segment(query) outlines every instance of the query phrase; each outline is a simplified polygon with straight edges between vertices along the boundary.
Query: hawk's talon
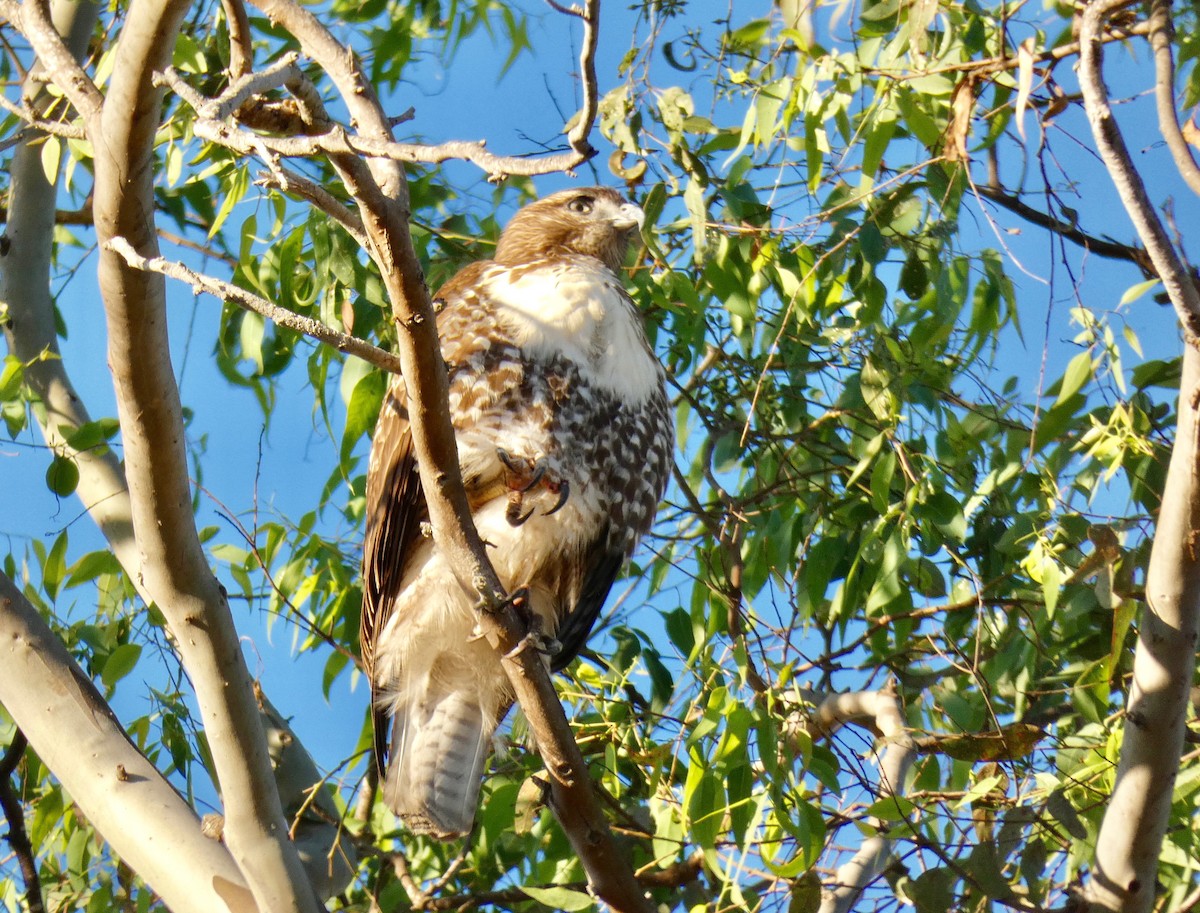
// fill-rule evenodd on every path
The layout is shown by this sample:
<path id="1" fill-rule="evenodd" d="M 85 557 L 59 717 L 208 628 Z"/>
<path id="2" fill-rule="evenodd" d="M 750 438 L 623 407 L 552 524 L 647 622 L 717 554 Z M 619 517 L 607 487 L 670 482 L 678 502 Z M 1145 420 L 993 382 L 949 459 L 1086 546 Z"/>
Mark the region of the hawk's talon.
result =
<path id="1" fill-rule="evenodd" d="M 522 503 L 519 493 L 514 493 L 515 497 L 511 498 L 506 514 L 506 519 L 509 524 L 514 527 L 521 527 L 532 515 L 535 509 L 531 508 L 524 513 L 521 513 Z"/>
<path id="2" fill-rule="evenodd" d="M 534 461 L 525 458 L 516 458 L 502 448 L 496 447 L 497 457 L 509 472 L 521 479 L 528 475 L 528 480 L 522 484 L 509 484 L 509 490 L 520 493 L 526 493 L 541 483 L 547 472 L 547 461 L 544 456 Z"/>
<path id="3" fill-rule="evenodd" d="M 545 517 L 555 514 L 566 504 L 569 497 L 570 489 L 569 481 L 564 480 L 557 486 L 558 499 L 552 508 L 544 512 Z M 551 487 L 552 492 L 555 489 Z"/>

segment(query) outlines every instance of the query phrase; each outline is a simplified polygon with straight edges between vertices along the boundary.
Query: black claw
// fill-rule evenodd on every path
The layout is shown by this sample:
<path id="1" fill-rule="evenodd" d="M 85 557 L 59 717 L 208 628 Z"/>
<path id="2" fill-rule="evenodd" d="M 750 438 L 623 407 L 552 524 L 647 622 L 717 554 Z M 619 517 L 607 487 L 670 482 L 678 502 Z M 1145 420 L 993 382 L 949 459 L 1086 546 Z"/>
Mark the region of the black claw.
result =
<path id="1" fill-rule="evenodd" d="M 519 498 L 510 502 L 506 515 L 506 519 L 509 524 L 514 527 L 518 527 L 524 524 L 533 514 L 533 507 L 523 514 L 520 511 L 523 504 Z"/>
<path id="2" fill-rule="evenodd" d="M 534 465 L 533 471 L 529 482 L 524 486 L 518 490 L 521 492 L 527 492 L 541 482 L 546 472 L 546 461 L 540 458 Z"/>
<path id="3" fill-rule="evenodd" d="M 497 447 L 496 450 L 497 456 L 504 466 L 509 470 L 513 472 L 517 472 L 519 471 L 512 456 L 507 451 L 502 448 Z"/>
<path id="4" fill-rule="evenodd" d="M 569 483 L 565 480 L 560 483 L 558 494 L 558 500 L 552 508 L 545 512 L 544 516 L 549 516 L 559 511 L 567 502 L 569 495 Z"/>

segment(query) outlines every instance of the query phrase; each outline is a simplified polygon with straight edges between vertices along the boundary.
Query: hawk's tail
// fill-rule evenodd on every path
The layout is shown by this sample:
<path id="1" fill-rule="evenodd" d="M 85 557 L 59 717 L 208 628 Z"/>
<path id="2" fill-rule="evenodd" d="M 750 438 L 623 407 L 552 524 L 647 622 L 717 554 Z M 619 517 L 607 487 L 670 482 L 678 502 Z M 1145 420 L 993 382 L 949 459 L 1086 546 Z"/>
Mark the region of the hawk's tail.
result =
<path id="1" fill-rule="evenodd" d="M 424 694 L 415 701 L 394 710 L 392 754 L 384 783 L 384 801 L 415 833 L 427 833 L 438 839 L 448 840 L 465 835 L 471 830 L 478 801 L 482 772 L 495 722 L 487 716 L 471 694 L 458 691 Z"/>

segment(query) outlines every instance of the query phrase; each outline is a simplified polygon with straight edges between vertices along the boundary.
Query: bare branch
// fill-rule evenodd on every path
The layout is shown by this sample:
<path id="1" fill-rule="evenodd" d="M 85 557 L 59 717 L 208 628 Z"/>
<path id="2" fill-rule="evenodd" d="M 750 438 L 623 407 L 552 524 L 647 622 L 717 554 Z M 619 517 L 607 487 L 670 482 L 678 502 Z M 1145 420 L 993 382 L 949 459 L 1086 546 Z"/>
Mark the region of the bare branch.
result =
<path id="1" fill-rule="evenodd" d="M 273 322 L 332 346 L 347 354 L 356 356 L 392 374 L 400 372 L 401 362 L 396 356 L 363 340 L 340 332 L 316 320 L 295 313 L 230 283 L 198 273 L 181 263 L 167 260 L 161 257 L 141 257 L 123 237 L 109 239 L 105 247 L 120 254 L 131 267 L 173 278 L 191 285 L 196 292 L 203 292 L 263 316 Z"/>
<path id="2" fill-rule="evenodd" d="M 1063 238 L 1081 246 L 1089 252 L 1106 258 L 1123 260 L 1134 263 L 1148 276 L 1153 275 L 1153 265 L 1145 249 L 1135 244 L 1125 244 L 1091 235 L 1083 231 L 1074 223 L 1066 222 L 1027 204 L 1018 196 L 1007 191 L 990 179 L 987 184 L 973 185 L 979 194 L 1034 225 L 1044 228 Z"/>
<path id="3" fill-rule="evenodd" d="M 203 836 L 195 813 L 129 740 L 112 711 L 51 630 L 8 577 L 0 573 L 0 643 L 4 644 L 0 669 L 0 702 L 15 720 L 41 758 L 120 857 L 133 867 L 176 913 L 253 913 L 257 910 L 237 866 L 223 845 Z"/>
<path id="4" fill-rule="evenodd" d="M 1103 50 L 1101 35 L 1104 18 L 1112 11 L 1127 4 L 1129 0 L 1090 0 L 1080 19 L 1080 48 L 1079 81 L 1085 108 L 1098 150 L 1113 180 L 1119 195 L 1192 343 L 1200 338 L 1200 294 L 1175 250 L 1147 195 L 1144 185 L 1133 164 L 1119 127 L 1111 111 L 1102 72 Z"/>
<path id="5" fill-rule="evenodd" d="M 1182 134 L 1175 102 L 1175 65 L 1173 57 L 1174 27 L 1170 0 L 1152 0 L 1149 22 L 1151 30 L 1149 38 L 1155 61 L 1155 95 L 1160 129 L 1181 175 L 1194 193 L 1200 195 L 1200 169 L 1197 165 L 1190 146 Z"/>
<path id="6" fill-rule="evenodd" d="M 801 701 L 814 707 L 802 724 L 827 737 L 843 725 L 850 723 L 864 725 L 880 735 L 884 744 L 879 757 L 879 774 L 877 796 L 881 799 L 900 795 L 908 771 L 917 752 L 894 689 L 821 695 L 802 692 Z M 833 889 L 824 892 L 820 913 L 848 913 L 864 890 L 882 871 L 886 864 L 891 843 L 885 823 L 869 817 L 865 823 L 877 832 L 865 839 L 853 857 L 836 870 Z"/>
<path id="7" fill-rule="evenodd" d="M 600 0 L 586 0 L 582 12 L 577 6 L 568 10 L 556 3 L 550 3 L 557 10 L 579 16 L 584 24 L 584 32 L 580 55 L 580 72 L 583 83 L 583 105 L 578 115 L 578 119 L 567 135 L 572 149 L 581 159 L 575 164 L 580 164 L 593 156 L 596 150 L 590 145 L 589 139 L 598 110 L 598 82 L 595 65 L 595 59 L 598 43 Z M 576 166 L 571 164 L 565 171 Z"/>
<path id="8" fill-rule="evenodd" d="M 255 182 L 262 186 L 272 187 L 282 192 L 296 196 L 306 200 L 336 220 L 364 250 L 369 245 L 361 218 L 347 207 L 325 188 L 303 176 L 272 161 L 268 166 L 270 170 L 259 177 Z"/>
<path id="9" fill-rule="evenodd" d="M 24 811 L 20 799 L 12 785 L 11 778 L 24 754 L 28 743 L 19 727 L 14 733 L 9 745 L 0 761 L 0 807 L 8 827 L 6 838 L 19 865 L 25 885 L 25 903 L 30 913 L 44 913 L 45 909 L 36 862 L 36 857 L 25 826 Z"/>
<path id="10" fill-rule="evenodd" d="M 229 32 L 230 44 L 229 50 L 230 56 L 229 72 L 232 80 L 236 80 L 251 70 L 253 63 L 253 50 L 248 17 L 243 0 L 221 0 L 221 6 L 225 15 Z"/>
<path id="11" fill-rule="evenodd" d="M 87 121 L 99 115 L 103 99 L 101 94 L 70 50 L 51 20 L 46 0 L 25 0 L 19 6 L 12 0 L 0 0 L 0 14 L 16 25 L 32 46 L 38 58 L 38 66 L 47 78 L 58 86 L 79 114 Z"/>

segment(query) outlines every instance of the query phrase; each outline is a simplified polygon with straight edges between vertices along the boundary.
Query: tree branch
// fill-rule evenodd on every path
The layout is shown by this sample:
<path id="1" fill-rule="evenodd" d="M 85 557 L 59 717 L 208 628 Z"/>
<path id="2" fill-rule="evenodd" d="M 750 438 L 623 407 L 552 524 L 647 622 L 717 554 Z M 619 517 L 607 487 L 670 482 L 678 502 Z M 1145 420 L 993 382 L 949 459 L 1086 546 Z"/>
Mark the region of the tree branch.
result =
<path id="1" fill-rule="evenodd" d="M 843 725 L 850 723 L 865 725 L 881 736 L 884 746 L 880 756 L 877 799 L 899 796 L 909 769 L 918 754 L 894 689 L 883 690 L 820 695 L 809 692 L 799 694 L 803 703 L 814 707 L 801 722 L 802 727 L 827 737 Z M 876 818 L 869 818 L 863 823 L 876 831 L 874 835 L 864 840 L 853 857 L 836 870 L 833 889 L 824 891 L 819 913 L 848 913 L 864 890 L 885 868 L 891 844 L 886 824 Z"/>
<path id="2" fill-rule="evenodd" d="M 1100 154 L 1152 263 L 1193 345 L 1200 337 L 1200 294 L 1175 250 L 1147 195 L 1144 185 L 1133 164 L 1119 127 L 1112 113 L 1102 73 L 1103 45 L 1100 37 L 1104 18 L 1109 12 L 1127 4 L 1128 0 L 1090 0 L 1080 19 L 1080 49 L 1079 80 L 1085 110 Z"/>
<path id="3" fill-rule="evenodd" d="M 1200 522 L 1200 481 L 1197 477 L 1198 398 L 1200 394 L 1200 296 L 1149 201 L 1144 186 L 1131 161 L 1109 106 L 1102 71 L 1102 49 L 1097 37 L 1107 14 L 1121 4 L 1116 0 L 1091 0 L 1081 15 L 1079 79 L 1085 107 L 1097 146 L 1122 200 L 1184 326 L 1186 335 L 1177 429 L 1155 533 L 1147 579 L 1147 602 L 1141 615 L 1122 746 L 1113 790 L 1098 836 L 1092 873 L 1083 894 L 1092 909 L 1148 912 L 1154 904 L 1158 860 L 1170 812 L 1173 787 L 1182 751 L 1188 700 L 1200 627 L 1200 566 L 1194 542 Z"/>
<path id="4" fill-rule="evenodd" d="M 238 867 L 222 844 L 203 837 L 196 814 L 130 741 L 106 703 L 51 630 L 8 577 L 0 573 L 0 702 L 15 720 L 41 758 L 117 854 L 137 871 L 175 913 L 258 913 Z"/>
<path id="5" fill-rule="evenodd" d="M 525 638 L 526 630 L 509 603 L 474 526 L 462 484 L 455 439 L 447 405 L 447 373 L 441 356 L 432 302 L 410 238 L 408 192 L 402 169 L 398 161 L 371 157 L 365 167 L 349 145 L 345 154 L 330 154 L 360 209 L 371 255 L 379 267 L 398 328 L 398 347 L 409 397 L 412 439 L 434 536 L 463 587 L 481 597 L 481 626 L 498 652 L 534 735 L 552 781 L 552 806 L 583 865 L 594 891 L 615 909 L 627 913 L 651 909 L 628 864 L 615 845 L 542 657 Z M 391 125 L 352 53 L 340 45 L 313 15 L 290 0 L 253 0 L 255 6 L 297 38 L 305 54 L 322 66 L 342 96 L 360 133 L 354 142 L 391 143 Z"/>
<path id="6" fill-rule="evenodd" d="M 1023 202 L 1019 196 L 1010 193 L 989 178 L 989 183 L 975 185 L 979 195 L 988 199 L 1032 224 L 1043 228 L 1082 247 L 1090 253 L 1112 259 L 1124 260 L 1136 264 L 1146 276 L 1154 275 L 1154 267 L 1145 249 L 1138 245 L 1121 243 L 1087 234 L 1074 223 L 1066 222 Z"/>
<path id="7" fill-rule="evenodd" d="M 206 293 L 260 315 L 277 324 L 332 346 L 343 352 L 360 358 L 390 373 L 399 373 L 402 367 L 398 357 L 363 340 L 337 331 L 319 321 L 295 313 L 230 283 L 193 271 L 182 263 L 169 261 L 161 257 L 148 258 L 140 256 L 124 238 L 116 237 L 107 242 L 107 248 L 118 253 L 133 268 L 158 274 L 187 283 L 196 291 Z"/>
<path id="8" fill-rule="evenodd" d="M 34 850 L 30 842 L 24 821 L 24 814 L 20 798 L 12 787 L 11 778 L 24 754 L 28 742 L 19 728 L 14 731 L 12 740 L 0 761 L 0 807 L 8 826 L 6 838 L 19 865 L 25 885 L 25 902 L 30 913 L 44 913 L 45 909 Z"/>
<path id="9" fill-rule="evenodd" d="M 1200 195 L 1200 169 L 1197 165 L 1190 146 L 1182 134 L 1175 102 L 1175 66 L 1172 49 L 1175 34 L 1170 0 L 1151 0 L 1149 23 L 1151 29 L 1149 39 L 1155 62 L 1155 87 L 1156 105 L 1160 129 L 1182 177 L 1195 194 Z"/>
<path id="10" fill-rule="evenodd" d="M 161 91 L 152 85 L 153 72 L 167 67 L 187 0 L 134 0 L 122 29 L 108 96 L 91 138 L 95 154 L 95 222 L 101 248 L 99 278 L 109 331 L 109 355 L 121 424 L 134 530 L 141 555 L 141 582 L 166 617 L 195 688 L 224 804 L 226 841 L 261 910 L 314 913 L 320 906 L 288 835 L 252 685 L 224 591 L 212 573 L 197 534 L 191 503 L 181 404 L 170 359 L 163 277 L 134 269 L 106 245 L 116 237 L 124 237 L 144 258 L 158 255 L 154 223 L 154 140 L 161 116 Z"/>

